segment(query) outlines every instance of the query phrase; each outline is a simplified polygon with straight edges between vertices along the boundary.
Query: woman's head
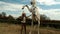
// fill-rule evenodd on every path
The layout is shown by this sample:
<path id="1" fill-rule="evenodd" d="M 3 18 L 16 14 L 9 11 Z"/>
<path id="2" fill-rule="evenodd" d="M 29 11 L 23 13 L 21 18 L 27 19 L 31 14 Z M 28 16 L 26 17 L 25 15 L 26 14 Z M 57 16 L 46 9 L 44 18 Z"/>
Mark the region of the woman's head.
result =
<path id="1" fill-rule="evenodd" d="M 22 17 L 26 17 L 26 14 L 23 10 Z"/>

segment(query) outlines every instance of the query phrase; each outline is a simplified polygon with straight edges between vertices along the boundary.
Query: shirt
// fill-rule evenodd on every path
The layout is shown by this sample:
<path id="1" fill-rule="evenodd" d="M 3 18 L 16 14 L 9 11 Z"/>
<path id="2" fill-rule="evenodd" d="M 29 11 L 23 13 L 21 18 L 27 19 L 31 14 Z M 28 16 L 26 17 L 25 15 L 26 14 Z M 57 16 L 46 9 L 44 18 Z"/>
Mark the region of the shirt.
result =
<path id="1" fill-rule="evenodd" d="M 25 23 L 26 23 L 26 19 L 27 18 L 23 17 L 23 21 L 20 22 Z"/>

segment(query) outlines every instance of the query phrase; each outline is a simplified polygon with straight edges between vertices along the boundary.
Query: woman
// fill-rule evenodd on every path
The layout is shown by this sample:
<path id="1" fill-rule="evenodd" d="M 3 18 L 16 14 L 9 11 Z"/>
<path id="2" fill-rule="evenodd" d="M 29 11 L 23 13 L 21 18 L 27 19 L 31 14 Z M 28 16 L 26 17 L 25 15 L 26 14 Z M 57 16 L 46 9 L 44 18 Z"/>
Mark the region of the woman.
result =
<path id="1" fill-rule="evenodd" d="M 24 29 L 25 33 L 26 34 L 26 13 L 25 15 L 24 10 L 22 14 L 22 19 L 21 24 L 22 22 L 21 34 L 22 34 L 22 32 Z"/>

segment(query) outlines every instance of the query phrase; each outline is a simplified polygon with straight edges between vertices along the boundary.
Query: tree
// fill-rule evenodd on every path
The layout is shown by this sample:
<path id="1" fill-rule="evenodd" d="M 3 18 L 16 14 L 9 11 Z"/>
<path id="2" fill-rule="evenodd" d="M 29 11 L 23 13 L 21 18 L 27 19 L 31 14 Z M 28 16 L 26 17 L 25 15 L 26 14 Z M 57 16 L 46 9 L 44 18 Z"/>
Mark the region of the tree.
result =
<path id="1" fill-rule="evenodd" d="M 2 14 L 0 14 L 0 18 L 2 18 Z"/>
<path id="2" fill-rule="evenodd" d="M 8 18 L 8 20 L 15 20 L 13 16 L 9 15 Z"/>
<path id="3" fill-rule="evenodd" d="M 2 17 L 6 17 L 6 13 L 4 12 L 2 12 Z"/>
<path id="4" fill-rule="evenodd" d="M 4 13 L 3 11 L 0 15 L 0 19 L 4 20 L 3 21 L 7 19 L 5 11 Z"/>
<path id="5" fill-rule="evenodd" d="M 40 19 L 43 20 L 50 20 L 50 18 L 45 15 L 40 15 Z"/>
<path id="6" fill-rule="evenodd" d="M 9 15 L 8 18 L 8 22 L 11 23 L 15 23 L 15 20 L 13 16 Z"/>

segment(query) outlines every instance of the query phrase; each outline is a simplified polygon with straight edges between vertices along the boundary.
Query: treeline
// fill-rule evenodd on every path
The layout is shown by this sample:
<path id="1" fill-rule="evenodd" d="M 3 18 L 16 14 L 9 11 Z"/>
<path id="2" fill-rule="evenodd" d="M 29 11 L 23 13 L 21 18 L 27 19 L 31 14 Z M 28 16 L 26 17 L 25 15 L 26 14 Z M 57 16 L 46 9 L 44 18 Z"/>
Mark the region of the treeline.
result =
<path id="1" fill-rule="evenodd" d="M 4 23 L 15 24 L 21 24 L 22 18 L 22 16 L 20 16 L 16 18 L 15 19 L 12 15 L 6 16 L 6 14 L 7 13 L 3 12 L 1 13 L 0 14 L 0 23 Z M 27 22 L 26 20 L 27 24 L 30 24 L 31 20 L 30 18 L 26 17 L 27 19 L 26 18 Z"/>
<path id="2" fill-rule="evenodd" d="M 22 16 L 20 16 L 16 18 L 15 18 L 12 16 L 10 15 L 8 16 L 7 17 L 5 12 L 1 12 L 3 13 L 0 13 L 0 22 L 3 23 L 1 22 L 6 23 L 12 23 L 17 24 L 21 24 L 22 18 Z M 41 20 L 50 20 L 50 18 L 45 15 L 41 15 Z M 30 25 L 32 21 L 33 20 L 28 17 L 26 17 L 26 23 Z M 34 24 L 38 24 L 36 22 L 38 21 L 35 21 Z"/>
<path id="3" fill-rule="evenodd" d="M 50 20 L 50 18 L 45 15 L 40 15 L 40 20 L 41 18 L 40 23 L 41 23 L 40 26 L 45 27 L 49 27 L 60 28 L 60 21 L 54 20 Z M 5 12 L 1 12 L 3 13 L 0 13 L 0 23 L 4 23 L 15 24 L 19 24 L 20 25 L 22 20 L 22 16 L 18 16 L 20 17 L 15 18 L 12 16 L 10 15 L 8 16 L 7 17 Z M 26 17 L 26 23 L 27 25 L 31 25 L 32 19 L 31 19 L 28 17 Z M 36 21 L 35 20 L 34 25 L 39 23 Z"/>
<path id="4" fill-rule="evenodd" d="M 45 27 L 51 27 L 60 29 L 60 20 L 42 20 L 40 26 Z"/>
<path id="5" fill-rule="evenodd" d="M 10 15 L 8 16 L 7 17 L 5 12 L 1 12 L 3 13 L 0 13 L 0 22 L 2 23 L 9 22 L 13 22 L 15 20 L 13 16 Z"/>

